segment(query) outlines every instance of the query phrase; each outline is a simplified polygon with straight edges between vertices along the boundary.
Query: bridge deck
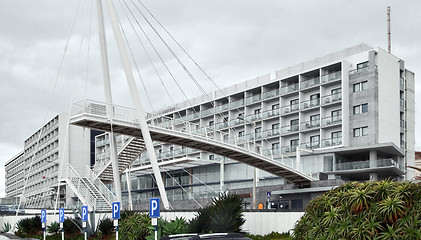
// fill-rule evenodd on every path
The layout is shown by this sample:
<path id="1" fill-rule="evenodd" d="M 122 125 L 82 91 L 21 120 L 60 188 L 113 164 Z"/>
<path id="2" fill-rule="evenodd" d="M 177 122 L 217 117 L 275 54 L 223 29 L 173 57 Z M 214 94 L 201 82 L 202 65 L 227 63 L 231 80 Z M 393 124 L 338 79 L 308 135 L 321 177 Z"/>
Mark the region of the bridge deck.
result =
<path id="1" fill-rule="evenodd" d="M 149 129 L 151 136 L 154 141 L 159 141 L 210 152 L 219 155 L 250 165 L 285 179 L 300 186 L 308 186 L 313 179 L 309 176 L 277 161 L 235 145 L 225 143 L 214 139 L 201 136 L 196 136 L 186 132 L 176 131 L 160 127 L 149 125 Z M 80 112 L 71 117 L 71 124 L 109 132 L 112 130 L 113 132 L 138 138 L 142 138 L 142 133 L 139 127 L 136 123 L 127 120 L 113 119 L 111 125 L 108 117 L 97 114 Z"/>

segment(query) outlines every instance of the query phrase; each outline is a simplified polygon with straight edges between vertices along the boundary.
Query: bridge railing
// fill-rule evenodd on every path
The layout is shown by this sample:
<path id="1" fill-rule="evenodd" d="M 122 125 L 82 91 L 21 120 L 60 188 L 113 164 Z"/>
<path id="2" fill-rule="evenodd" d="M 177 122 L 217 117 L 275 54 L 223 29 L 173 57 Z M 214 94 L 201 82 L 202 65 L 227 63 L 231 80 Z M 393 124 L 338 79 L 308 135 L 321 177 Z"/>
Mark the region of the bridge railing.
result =
<path id="1" fill-rule="evenodd" d="M 213 126 L 204 126 L 186 121 L 185 118 L 174 119 L 166 116 L 156 116 L 147 118 L 148 125 L 161 128 L 167 129 L 172 131 L 181 132 L 192 135 L 203 137 L 207 139 L 211 139 L 225 143 L 238 148 L 244 149 L 250 152 L 264 156 L 289 167 L 302 172 L 303 166 L 295 164 L 293 160 L 287 156 L 285 156 L 279 151 L 275 151 L 271 149 L 260 150 L 260 152 L 255 151 L 257 146 L 254 141 L 249 141 L 243 136 L 236 136 L 226 137 L 227 133 L 218 130 Z M 134 109 L 132 109 L 115 105 L 111 106 L 108 106 L 104 103 L 90 100 L 86 100 L 74 104 L 72 110 L 72 116 L 83 114 L 108 117 L 111 121 L 120 120 L 137 127 L 140 125 Z M 304 173 L 311 177 L 312 173 Z M 146 114 L 146 117 L 153 116 L 149 114 Z M 286 164 L 286 162 L 290 162 L 293 164 Z M 284 161 L 285 157 L 289 161 Z M 270 154 L 264 154 L 265 152 Z"/>

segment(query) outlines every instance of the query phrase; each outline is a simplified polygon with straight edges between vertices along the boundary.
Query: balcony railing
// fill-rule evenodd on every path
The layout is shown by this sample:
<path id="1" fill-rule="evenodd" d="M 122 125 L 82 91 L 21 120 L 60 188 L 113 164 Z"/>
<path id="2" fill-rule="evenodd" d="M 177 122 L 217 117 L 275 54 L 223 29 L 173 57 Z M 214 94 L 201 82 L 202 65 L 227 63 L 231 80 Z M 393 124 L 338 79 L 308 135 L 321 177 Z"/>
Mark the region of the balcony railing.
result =
<path id="1" fill-rule="evenodd" d="M 262 136 L 263 138 L 267 138 L 277 136 L 279 136 L 280 132 L 280 129 L 279 128 L 276 128 L 272 129 L 266 130 L 262 132 Z"/>
<path id="2" fill-rule="evenodd" d="M 301 130 L 306 130 L 315 128 L 320 127 L 320 120 L 315 120 L 311 121 L 303 122 L 301 124 Z"/>
<path id="3" fill-rule="evenodd" d="M 211 109 L 202 110 L 201 112 L 201 116 L 203 117 L 207 116 L 212 115 L 215 113 L 215 108 L 209 108 Z"/>
<path id="4" fill-rule="evenodd" d="M 280 109 L 272 109 L 274 110 L 269 110 L 262 113 L 262 118 L 264 119 L 276 116 L 279 116 L 280 114 Z"/>
<path id="5" fill-rule="evenodd" d="M 296 83 L 286 86 L 282 87 L 281 89 L 281 93 L 282 95 L 285 94 L 298 90 L 298 85 L 299 87 L 298 83 Z"/>
<path id="6" fill-rule="evenodd" d="M 245 121 L 248 122 L 253 122 L 261 119 L 262 118 L 262 114 L 261 113 L 257 113 L 255 114 L 249 115 L 245 117 Z"/>
<path id="7" fill-rule="evenodd" d="M 281 153 L 284 154 L 295 153 L 297 148 L 297 145 L 294 145 L 290 146 L 285 146 L 281 148 Z"/>
<path id="8" fill-rule="evenodd" d="M 342 115 L 338 115 L 336 116 L 332 116 L 323 118 L 322 121 L 322 126 L 327 126 L 331 125 L 340 124 L 342 121 Z"/>
<path id="9" fill-rule="evenodd" d="M 192 120 L 198 118 L 199 118 L 199 114 L 197 113 L 191 113 L 193 114 L 189 114 L 186 116 L 187 120 L 187 121 Z"/>
<path id="10" fill-rule="evenodd" d="M 330 139 L 325 139 L 321 141 L 321 146 L 322 148 L 325 147 L 337 146 L 342 144 L 342 138 L 332 138 Z"/>
<path id="11" fill-rule="evenodd" d="M 349 71 L 349 75 L 353 75 L 358 73 L 367 72 L 368 72 L 369 68 L 369 66 L 367 66 L 365 67 L 356 69 Z M 374 69 L 377 69 L 377 65 L 376 66 L 375 64 Z"/>
<path id="12" fill-rule="evenodd" d="M 246 98 L 246 104 L 250 104 L 261 100 L 261 94 L 256 94 L 258 95 L 251 96 Z"/>
<path id="13" fill-rule="evenodd" d="M 239 99 L 241 100 L 237 100 L 230 103 L 230 108 L 233 109 L 231 108 L 236 108 L 240 107 L 244 105 L 244 99 Z"/>
<path id="14" fill-rule="evenodd" d="M 229 107 L 229 105 L 228 104 L 224 104 L 216 107 L 216 112 L 222 112 L 228 109 Z"/>
<path id="15" fill-rule="evenodd" d="M 279 95 L 280 90 L 279 89 L 275 89 L 267 92 L 263 92 L 262 95 L 262 100 L 274 97 Z"/>
<path id="16" fill-rule="evenodd" d="M 337 102 L 341 100 L 342 100 L 342 95 L 341 93 L 337 93 L 335 94 L 324 96 L 321 98 L 321 104 L 323 105 L 332 103 Z"/>
<path id="17" fill-rule="evenodd" d="M 339 80 L 341 79 L 341 71 L 339 71 L 331 73 L 321 76 L 321 82 L 324 83 L 332 81 Z"/>
<path id="18" fill-rule="evenodd" d="M 303 89 L 313 86 L 320 84 L 320 78 L 318 77 L 316 77 L 311 79 L 303 81 L 302 81 L 300 85 L 300 89 Z"/>
<path id="19" fill-rule="evenodd" d="M 297 111 L 299 110 L 299 104 L 297 103 L 295 104 L 284 106 L 281 108 L 281 114 L 284 114 Z"/>
<path id="20" fill-rule="evenodd" d="M 292 124 L 294 125 L 285 126 L 281 128 L 281 134 L 285 134 L 297 132 L 299 131 L 299 124 Z"/>
<path id="21" fill-rule="evenodd" d="M 336 171 L 351 170 L 363 169 L 367 169 L 371 168 L 370 166 L 370 162 L 371 161 L 368 160 L 364 161 L 347 162 L 343 163 L 336 163 Z M 386 158 L 388 159 L 379 159 L 376 161 L 377 167 L 395 167 L 403 171 L 403 168 L 394 160 L 390 158 Z"/>
<path id="22" fill-rule="evenodd" d="M 221 122 L 214 125 L 214 126 L 216 130 L 221 130 L 219 129 L 227 128 L 229 126 L 228 123 L 229 122 Z"/>
<path id="23" fill-rule="evenodd" d="M 310 150 L 320 148 L 320 141 L 316 141 L 312 142 L 302 143 L 301 146 L 300 144 L 301 148 L 305 149 L 309 149 Z"/>
<path id="24" fill-rule="evenodd" d="M 301 102 L 301 109 L 305 109 L 310 108 L 317 106 L 321 105 L 320 104 L 320 98 L 316 98 L 318 99 L 314 99 Z"/>

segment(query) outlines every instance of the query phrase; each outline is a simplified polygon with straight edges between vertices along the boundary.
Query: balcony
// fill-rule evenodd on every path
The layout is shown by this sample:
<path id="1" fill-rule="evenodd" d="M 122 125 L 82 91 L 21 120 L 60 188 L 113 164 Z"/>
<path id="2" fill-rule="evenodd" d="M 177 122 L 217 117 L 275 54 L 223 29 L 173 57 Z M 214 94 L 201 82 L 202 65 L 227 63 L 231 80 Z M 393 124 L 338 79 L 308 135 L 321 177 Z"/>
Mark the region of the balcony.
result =
<path id="1" fill-rule="evenodd" d="M 246 98 L 246 104 L 250 104 L 261 100 L 261 94 L 256 94 L 258 95 L 254 95 Z"/>
<path id="2" fill-rule="evenodd" d="M 370 162 L 369 160 L 363 161 L 347 162 L 343 163 L 336 163 L 336 171 L 344 171 L 349 170 L 366 169 L 375 168 L 390 167 L 394 167 L 402 171 L 404 171 L 403 167 L 402 167 L 394 160 L 390 158 L 385 158 L 387 159 L 379 159 L 376 161 L 377 165 L 376 167 L 370 167 Z"/>
<path id="3" fill-rule="evenodd" d="M 339 71 L 331 73 L 321 76 L 321 82 L 324 83 L 330 82 L 338 80 L 342 79 L 341 78 L 341 71 Z"/>
<path id="4" fill-rule="evenodd" d="M 402 120 L 401 118 L 400 123 L 400 131 L 403 132 L 404 132 L 405 126 L 405 120 Z"/>
<path id="5" fill-rule="evenodd" d="M 307 130 L 316 128 L 320 127 L 320 120 L 315 120 L 311 121 L 303 122 L 301 124 L 301 130 Z"/>
<path id="6" fill-rule="evenodd" d="M 244 99 L 239 99 L 241 100 L 237 100 L 230 103 L 230 109 L 235 108 L 236 108 L 240 107 L 244 105 Z"/>
<path id="7" fill-rule="evenodd" d="M 260 113 L 255 114 L 249 115 L 245 117 L 245 121 L 248 123 L 250 123 L 260 120 L 262 118 L 262 114 Z"/>
<path id="8" fill-rule="evenodd" d="M 298 132 L 299 130 L 299 124 L 292 124 L 294 125 L 285 126 L 281 128 L 281 134 L 283 135 L 291 133 Z"/>
<path id="9" fill-rule="evenodd" d="M 191 113 L 193 114 L 188 114 L 186 117 L 187 121 L 199 118 L 199 114 L 197 113 Z"/>
<path id="10" fill-rule="evenodd" d="M 337 93 L 335 94 L 324 96 L 321 98 L 321 104 L 324 105 L 325 105 L 341 101 L 342 99 L 342 95 L 341 93 Z"/>
<path id="11" fill-rule="evenodd" d="M 326 147 L 337 146 L 342 144 L 342 138 L 332 138 L 330 139 L 325 139 L 321 141 L 321 146 L 322 148 Z"/>
<path id="12" fill-rule="evenodd" d="M 279 136 L 280 132 L 280 129 L 278 128 L 273 128 L 275 129 L 266 130 L 262 132 L 262 136 L 263 138 L 267 138 Z"/>
<path id="13" fill-rule="evenodd" d="M 336 115 L 338 116 L 333 116 L 322 118 L 322 125 L 323 127 L 327 126 L 334 125 L 342 123 L 342 116 L 340 115 Z"/>
<path id="14" fill-rule="evenodd" d="M 315 141 L 311 142 L 303 143 L 300 145 L 302 149 L 307 149 L 309 150 L 316 149 L 320 148 L 320 141 Z"/>
<path id="15" fill-rule="evenodd" d="M 263 92 L 262 95 L 262 100 L 271 98 L 279 95 L 279 91 L 280 93 L 279 89 L 275 89 L 267 92 Z"/>
<path id="16" fill-rule="evenodd" d="M 288 85 L 281 88 L 281 95 L 287 94 L 288 93 L 293 92 L 297 90 L 298 90 L 299 86 L 298 83 L 294 83 L 289 85 Z"/>
<path id="17" fill-rule="evenodd" d="M 297 103 L 295 104 L 284 106 L 281 108 L 281 114 L 285 114 L 294 112 L 299 110 L 299 104 Z"/>
<path id="18" fill-rule="evenodd" d="M 228 128 L 228 122 L 221 122 L 219 123 L 218 123 L 214 125 L 215 129 L 215 130 L 219 130 L 224 128 Z"/>
<path id="19" fill-rule="evenodd" d="M 228 110 L 229 106 L 228 104 L 224 104 L 216 107 L 216 111 L 217 113 L 222 112 Z"/>
<path id="20" fill-rule="evenodd" d="M 302 81 L 300 85 L 300 89 L 304 89 L 307 88 L 320 84 L 320 78 L 318 77 L 316 77 L 311 79 L 303 81 Z"/>
<path id="21" fill-rule="evenodd" d="M 280 109 L 272 109 L 274 110 L 269 110 L 262 113 L 262 118 L 265 119 L 277 116 L 281 115 L 280 114 Z"/>
<path id="22" fill-rule="evenodd" d="M 212 115 L 215 113 L 215 108 L 209 108 L 211 109 L 202 110 L 201 113 L 201 117 L 204 117 Z"/>
<path id="23" fill-rule="evenodd" d="M 293 145 L 291 146 L 285 146 L 281 148 L 281 152 L 282 154 L 286 154 L 295 153 L 297 148 L 297 145 Z"/>
<path id="24" fill-rule="evenodd" d="M 320 98 L 316 98 L 318 99 L 314 99 L 301 102 L 301 108 L 302 110 L 315 107 L 320 105 Z"/>

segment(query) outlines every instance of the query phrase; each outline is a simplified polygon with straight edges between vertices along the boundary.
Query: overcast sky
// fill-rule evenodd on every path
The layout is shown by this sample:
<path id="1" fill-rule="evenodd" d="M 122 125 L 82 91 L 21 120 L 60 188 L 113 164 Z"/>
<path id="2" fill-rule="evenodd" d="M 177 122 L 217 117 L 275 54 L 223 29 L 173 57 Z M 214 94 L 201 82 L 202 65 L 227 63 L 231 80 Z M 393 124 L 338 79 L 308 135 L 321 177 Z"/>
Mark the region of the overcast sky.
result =
<path id="1" fill-rule="evenodd" d="M 142 1 L 149 9 L 221 88 L 288 67 L 362 43 L 387 49 L 386 8 L 391 5 L 392 27 L 392 53 L 405 61 L 406 68 L 416 73 L 416 105 L 421 99 L 421 85 L 417 79 L 421 72 L 421 1 L 333 1 L 227 0 L 223 1 L 207 0 L 196 1 L 178 0 L 146 0 Z M 98 42 L 95 4 L 92 10 L 90 1 L 81 1 L 61 71 L 54 89 L 56 78 L 79 0 L 27 0 L 11 1 L 1 0 L 0 15 L 0 168 L 0 179 L 4 179 L 4 163 L 23 149 L 23 141 L 57 113 L 70 111 L 70 103 L 87 98 L 102 101 L 104 98 L 98 49 Z M 156 45 L 158 50 L 184 91 L 177 90 L 177 86 L 151 50 L 141 32 L 136 30 L 145 45 L 171 97 L 167 94 L 135 35 L 125 13 L 129 16 L 135 28 L 137 23 L 132 19 L 129 11 L 123 10 L 124 0 L 115 0 L 115 4 L 142 77 L 153 104 L 149 105 L 140 80 L 138 84 L 146 111 L 155 110 L 183 100 L 183 94 L 191 98 L 201 94 L 184 72 L 176 68 L 176 61 L 146 26 L 144 30 Z M 114 102 L 120 105 L 132 106 L 113 39 L 111 34 L 107 34 L 108 39 Z M 207 91 L 216 89 L 198 71 L 173 43 L 171 47 Z M 125 0 L 141 25 L 145 25 L 132 0 Z M 0 180 L 0 196 L 4 196 L 4 181 Z M 416 148 L 420 147 L 421 138 L 416 136 Z M 421 119 L 420 113 L 416 111 L 416 123 Z M 75 92 L 72 88 L 76 78 Z M 421 130 L 419 123 L 416 132 Z M 48 108 L 50 95 L 52 100 Z"/>

